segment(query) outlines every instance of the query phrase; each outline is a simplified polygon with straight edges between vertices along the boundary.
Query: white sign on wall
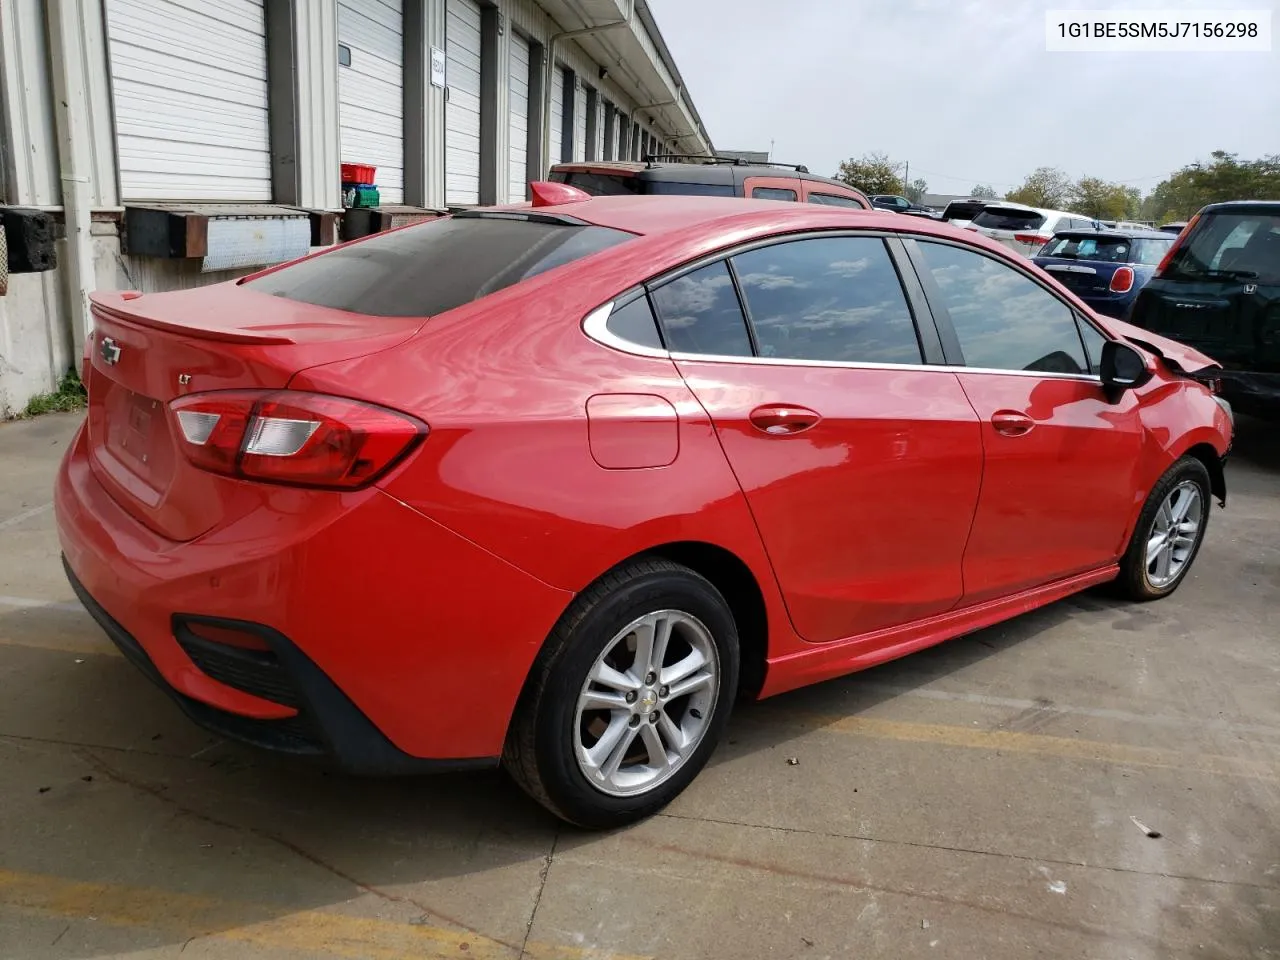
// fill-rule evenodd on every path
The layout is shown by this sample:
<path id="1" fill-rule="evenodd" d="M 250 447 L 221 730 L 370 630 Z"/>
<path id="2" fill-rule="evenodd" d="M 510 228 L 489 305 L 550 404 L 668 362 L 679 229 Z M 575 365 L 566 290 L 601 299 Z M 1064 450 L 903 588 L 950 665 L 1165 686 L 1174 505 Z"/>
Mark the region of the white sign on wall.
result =
<path id="1" fill-rule="evenodd" d="M 445 53 L 442 49 L 432 46 L 431 49 L 431 86 L 442 87 L 446 86 L 446 60 Z"/>

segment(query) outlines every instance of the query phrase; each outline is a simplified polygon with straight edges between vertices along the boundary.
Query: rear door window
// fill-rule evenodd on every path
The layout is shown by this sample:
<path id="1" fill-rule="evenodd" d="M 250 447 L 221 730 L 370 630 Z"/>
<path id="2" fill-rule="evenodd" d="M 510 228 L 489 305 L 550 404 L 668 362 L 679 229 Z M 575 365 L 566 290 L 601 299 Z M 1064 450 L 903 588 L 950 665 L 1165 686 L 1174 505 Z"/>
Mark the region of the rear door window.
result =
<path id="1" fill-rule="evenodd" d="M 761 356 L 800 360 L 919 364 L 922 358 L 913 320 L 901 282 L 883 240 L 869 237 L 833 237 L 797 240 L 764 247 L 734 256 L 732 260 Z"/>
<path id="2" fill-rule="evenodd" d="M 482 298 L 547 271 L 633 239 L 635 235 L 610 228 L 561 222 L 548 218 L 505 214 L 501 215 L 457 215 L 385 233 L 285 267 L 244 283 L 248 289 L 290 300 L 372 316 L 423 317 L 436 315 Z"/>
<path id="3" fill-rule="evenodd" d="M 752 356 L 753 352 L 744 316 L 727 264 L 721 259 L 652 289 L 651 296 L 653 305 L 659 316 L 667 349 L 680 353 L 729 356 Z"/>
<path id="4" fill-rule="evenodd" d="M 818 204 L 847 207 L 859 209 L 865 209 L 864 205 L 855 199 L 838 195 L 814 192 L 809 192 L 806 202 Z"/>
<path id="5" fill-rule="evenodd" d="M 996 207 L 984 209 L 975 216 L 971 222 L 975 226 L 999 230 L 1022 231 L 1034 231 L 1044 225 L 1046 218 L 1038 212 Z"/>

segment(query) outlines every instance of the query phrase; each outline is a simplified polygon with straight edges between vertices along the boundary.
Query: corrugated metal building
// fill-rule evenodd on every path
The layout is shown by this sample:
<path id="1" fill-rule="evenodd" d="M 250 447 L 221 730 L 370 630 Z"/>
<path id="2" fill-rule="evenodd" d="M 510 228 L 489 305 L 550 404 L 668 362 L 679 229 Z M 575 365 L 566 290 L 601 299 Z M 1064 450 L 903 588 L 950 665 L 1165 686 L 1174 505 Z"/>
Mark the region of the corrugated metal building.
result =
<path id="1" fill-rule="evenodd" d="M 0 302 L 0 416 L 20 410 L 32 394 L 51 389 L 73 362 L 89 322 L 86 295 L 96 287 L 155 291 L 214 282 L 333 242 L 462 206 L 524 200 L 527 183 L 561 160 L 638 158 L 645 151 L 707 153 L 713 147 L 644 0 L 2 0 L 0 12 L 0 200 L 11 210 L 42 211 L 53 219 L 57 268 L 13 275 Z M 374 165 L 381 206 L 375 211 L 342 211 L 342 163 Z"/>

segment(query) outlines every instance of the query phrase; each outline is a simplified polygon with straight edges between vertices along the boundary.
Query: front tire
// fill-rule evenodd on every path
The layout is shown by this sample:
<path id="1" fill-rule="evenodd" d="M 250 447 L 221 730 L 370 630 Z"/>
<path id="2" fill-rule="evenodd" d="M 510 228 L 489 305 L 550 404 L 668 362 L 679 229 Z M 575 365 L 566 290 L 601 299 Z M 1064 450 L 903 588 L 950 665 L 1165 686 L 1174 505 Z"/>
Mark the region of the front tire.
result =
<path id="1" fill-rule="evenodd" d="M 504 754 L 504 766 L 521 787 L 558 817 L 585 828 L 618 827 L 649 815 L 664 807 L 695 778 L 720 740 L 736 694 L 739 669 L 738 635 L 732 612 L 716 587 L 696 572 L 664 559 L 634 561 L 613 571 L 578 596 L 558 624 L 536 662 L 513 719 Z"/>
<path id="2" fill-rule="evenodd" d="M 1209 519 L 1211 490 L 1210 477 L 1204 464 L 1194 457 L 1184 456 L 1170 467 L 1153 488 L 1146 501 L 1125 554 L 1120 561 L 1121 572 L 1115 586 L 1124 597 L 1139 602 L 1159 599 L 1173 593 L 1185 578 L 1203 542 Z"/>

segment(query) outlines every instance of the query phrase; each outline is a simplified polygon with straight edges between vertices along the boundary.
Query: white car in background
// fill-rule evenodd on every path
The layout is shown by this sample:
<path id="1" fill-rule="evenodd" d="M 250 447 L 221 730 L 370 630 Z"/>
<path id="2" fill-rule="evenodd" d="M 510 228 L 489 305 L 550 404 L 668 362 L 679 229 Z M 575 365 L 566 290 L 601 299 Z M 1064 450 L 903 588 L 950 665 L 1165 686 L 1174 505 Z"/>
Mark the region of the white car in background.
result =
<path id="1" fill-rule="evenodd" d="M 968 197 L 954 200 L 948 203 L 941 215 L 941 219 L 959 228 L 965 228 L 975 216 L 987 206 L 999 202 L 988 198 L 976 198 Z"/>
<path id="2" fill-rule="evenodd" d="M 1031 257 L 1060 230 L 1090 229 L 1094 223 L 1091 218 L 1064 211 L 1036 208 L 1007 201 L 999 201 L 987 205 L 975 215 L 966 228 L 986 235 L 1024 256 Z"/>

